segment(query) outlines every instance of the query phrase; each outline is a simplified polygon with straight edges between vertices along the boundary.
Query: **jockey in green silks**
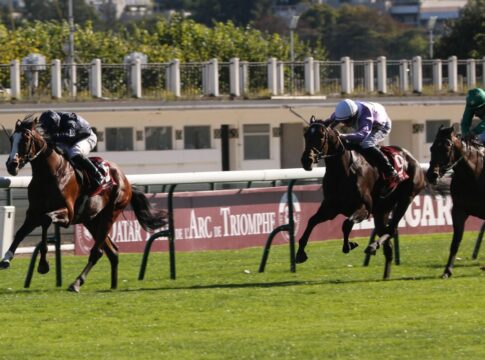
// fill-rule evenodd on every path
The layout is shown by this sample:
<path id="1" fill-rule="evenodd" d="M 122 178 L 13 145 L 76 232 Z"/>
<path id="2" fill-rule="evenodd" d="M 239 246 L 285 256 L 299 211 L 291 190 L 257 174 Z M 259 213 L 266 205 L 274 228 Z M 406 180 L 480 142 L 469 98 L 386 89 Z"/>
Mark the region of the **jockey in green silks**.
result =
<path id="1" fill-rule="evenodd" d="M 461 122 L 461 132 L 464 137 L 471 136 L 477 136 L 482 143 L 485 142 L 485 90 L 478 88 L 473 89 L 469 90 L 466 99 L 466 105 L 464 113 Z M 473 128 L 471 128 L 472 122 L 474 116 L 480 118 L 480 122 Z"/>

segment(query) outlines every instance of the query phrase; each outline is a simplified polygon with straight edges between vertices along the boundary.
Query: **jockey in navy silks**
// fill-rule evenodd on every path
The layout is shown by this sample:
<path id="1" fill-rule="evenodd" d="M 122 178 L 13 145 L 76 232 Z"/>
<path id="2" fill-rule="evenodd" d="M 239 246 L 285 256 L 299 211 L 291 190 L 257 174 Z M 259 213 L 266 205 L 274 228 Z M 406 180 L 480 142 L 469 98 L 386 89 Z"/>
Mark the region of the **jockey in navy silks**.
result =
<path id="1" fill-rule="evenodd" d="M 40 125 L 47 137 L 58 147 L 64 152 L 75 168 L 85 171 L 89 177 L 90 187 L 89 193 L 92 197 L 101 188 L 104 178 L 98 169 L 87 157 L 91 151 L 97 144 L 97 137 L 90 125 L 84 118 L 74 113 L 68 112 L 57 112 L 49 110 L 41 114 L 39 120 Z"/>

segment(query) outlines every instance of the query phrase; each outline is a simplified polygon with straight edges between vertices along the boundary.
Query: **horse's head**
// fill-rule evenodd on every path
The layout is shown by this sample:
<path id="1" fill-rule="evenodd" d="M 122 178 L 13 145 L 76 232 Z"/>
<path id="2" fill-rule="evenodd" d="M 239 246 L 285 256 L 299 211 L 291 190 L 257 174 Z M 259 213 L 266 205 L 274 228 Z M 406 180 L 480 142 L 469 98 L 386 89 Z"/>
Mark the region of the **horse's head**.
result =
<path id="1" fill-rule="evenodd" d="M 18 120 L 16 124 L 15 129 L 10 139 L 11 141 L 11 151 L 6 163 L 7 171 L 13 176 L 17 175 L 19 170 L 29 162 L 35 159 L 45 148 L 46 144 L 40 133 L 36 131 L 37 121 L 38 120 L 31 115 L 27 115 L 22 121 Z"/>
<path id="2" fill-rule="evenodd" d="M 431 155 L 429 168 L 426 175 L 429 182 L 436 185 L 438 179 L 443 176 L 446 172 L 452 168 L 457 161 L 455 149 L 457 145 L 461 143 L 454 131 L 454 127 L 440 128 L 430 149 Z"/>
<path id="3" fill-rule="evenodd" d="M 305 149 L 302 155 L 301 160 L 302 165 L 305 170 L 311 171 L 312 167 L 312 164 L 318 163 L 318 160 L 322 158 L 337 155 L 335 151 L 338 146 L 344 146 L 339 142 L 338 133 L 330 127 L 325 126 L 324 121 L 311 119 L 309 126 L 304 135 L 305 141 Z"/>

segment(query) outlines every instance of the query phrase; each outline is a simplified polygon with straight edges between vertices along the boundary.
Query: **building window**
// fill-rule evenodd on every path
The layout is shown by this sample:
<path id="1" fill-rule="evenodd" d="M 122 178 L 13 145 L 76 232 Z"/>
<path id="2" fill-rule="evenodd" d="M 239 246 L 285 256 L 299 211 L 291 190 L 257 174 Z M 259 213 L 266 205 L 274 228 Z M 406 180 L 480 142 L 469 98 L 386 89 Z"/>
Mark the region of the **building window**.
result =
<path id="1" fill-rule="evenodd" d="M 269 124 L 253 124 L 251 125 L 243 125 L 244 141 L 244 159 L 247 160 L 270 159 L 270 128 Z"/>
<path id="2" fill-rule="evenodd" d="M 145 127 L 145 150 L 168 150 L 172 149 L 172 127 Z"/>
<path id="3" fill-rule="evenodd" d="M 11 150 L 11 144 L 8 137 L 4 134 L 0 134 L 0 154 L 9 154 Z M 9 136 L 13 135 L 12 134 L 12 131 L 13 130 L 10 129 L 6 130 Z"/>
<path id="4" fill-rule="evenodd" d="M 184 126 L 184 149 L 203 149 L 210 148 L 211 144 L 210 139 L 210 126 Z"/>
<path id="5" fill-rule="evenodd" d="M 427 120 L 426 123 L 426 143 L 433 143 L 440 127 L 440 126 L 449 127 L 450 125 L 450 120 Z"/>
<path id="6" fill-rule="evenodd" d="M 125 127 L 121 128 L 106 128 L 105 132 L 106 138 L 106 151 L 133 151 L 134 147 L 133 142 L 134 144 L 133 137 L 134 135 L 133 128 L 129 127 Z"/>

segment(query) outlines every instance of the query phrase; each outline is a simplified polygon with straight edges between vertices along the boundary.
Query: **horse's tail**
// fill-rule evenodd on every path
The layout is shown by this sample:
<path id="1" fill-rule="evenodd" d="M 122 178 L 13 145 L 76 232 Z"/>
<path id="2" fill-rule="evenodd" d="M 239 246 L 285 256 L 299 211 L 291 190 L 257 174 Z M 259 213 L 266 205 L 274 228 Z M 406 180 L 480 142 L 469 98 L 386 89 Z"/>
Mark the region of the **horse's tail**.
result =
<path id="1" fill-rule="evenodd" d="M 146 230 L 155 230 L 160 228 L 164 226 L 167 222 L 167 212 L 163 210 L 159 209 L 154 209 L 151 205 L 144 193 L 140 190 L 133 186 L 132 185 L 132 190 L 131 205 L 138 220 L 142 227 Z"/>

